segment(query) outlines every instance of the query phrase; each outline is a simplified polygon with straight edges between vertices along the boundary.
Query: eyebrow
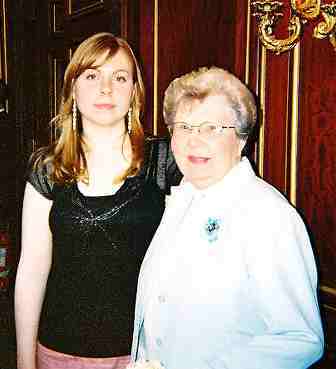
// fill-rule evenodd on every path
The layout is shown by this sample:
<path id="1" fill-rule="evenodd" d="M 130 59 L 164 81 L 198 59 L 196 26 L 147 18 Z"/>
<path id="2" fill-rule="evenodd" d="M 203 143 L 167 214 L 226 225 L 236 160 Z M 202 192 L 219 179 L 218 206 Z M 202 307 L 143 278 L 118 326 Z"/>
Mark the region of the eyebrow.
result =
<path id="1" fill-rule="evenodd" d="M 88 70 L 92 69 L 97 70 L 102 69 L 102 65 L 98 65 L 98 66 L 93 65 L 88 67 L 84 70 Z M 125 69 L 124 69 L 120 68 L 122 69 L 118 69 L 112 72 L 124 72 L 128 74 L 132 73 L 131 72 Z"/>

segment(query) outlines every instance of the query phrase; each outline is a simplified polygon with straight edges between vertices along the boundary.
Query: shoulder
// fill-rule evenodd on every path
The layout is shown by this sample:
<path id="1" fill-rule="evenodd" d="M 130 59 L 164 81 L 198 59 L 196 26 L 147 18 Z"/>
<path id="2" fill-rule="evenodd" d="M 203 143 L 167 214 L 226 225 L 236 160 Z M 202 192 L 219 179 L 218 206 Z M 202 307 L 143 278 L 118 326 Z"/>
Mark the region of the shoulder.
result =
<path id="1" fill-rule="evenodd" d="M 264 233 L 271 232 L 286 232 L 286 230 L 297 228 L 304 229 L 306 228 L 301 216 L 297 210 L 279 190 L 258 176 L 251 180 L 244 195 L 244 202 L 243 206 L 246 214 L 249 214 L 249 218 L 248 222 L 253 229 L 262 229 Z"/>
<path id="2" fill-rule="evenodd" d="M 296 209 L 280 191 L 271 184 L 267 182 L 256 174 L 251 164 L 245 159 L 235 173 L 235 181 L 231 181 L 235 187 L 232 189 L 236 204 L 235 209 L 232 210 L 234 214 L 243 219 L 246 224 L 256 229 L 275 229 L 288 220 L 299 219 L 300 216 Z"/>
<path id="3" fill-rule="evenodd" d="M 289 203 L 286 197 L 275 187 L 261 178 L 257 176 L 251 181 L 249 191 L 250 192 L 249 196 L 251 199 L 251 201 L 258 201 L 261 205 L 266 207 L 268 206 L 272 206 L 276 204 L 280 206 L 281 205 L 287 206 Z"/>
<path id="4" fill-rule="evenodd" d="M 37 191 L 46 198 L 50 200 L 54 197 L 52 195 L 54 184 L 51 178 L 52 175 L 53 167 L 51 160 L 47 160 L 47 156 L 48 152 L 47 148 L 42 148 L 33 154 L 29 161 L 27 170 L 26 175 L 26 179 L 35 189 Z"/>
<path id="5" fill-rule="evenodd" d="M 294 209 L 287 198 L 286 195 L 281 192 L 274 186 L 259 177 L 256 177 L 255 188 L 252 187 L 252 190 L 255 190 L 256 194 L 258 193 L 264 197 L 262 203 L 266 208 L 270 207 L 274 207 L 279 208 L 279 211 L 288 211 Z"/>

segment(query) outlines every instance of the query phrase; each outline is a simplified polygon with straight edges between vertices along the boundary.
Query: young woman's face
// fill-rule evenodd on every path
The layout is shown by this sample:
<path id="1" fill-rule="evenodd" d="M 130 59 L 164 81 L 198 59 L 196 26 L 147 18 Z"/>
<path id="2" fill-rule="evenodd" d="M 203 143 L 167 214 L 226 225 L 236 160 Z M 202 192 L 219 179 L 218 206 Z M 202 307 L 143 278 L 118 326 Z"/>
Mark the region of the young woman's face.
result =
<path id="1" fill-rule="evenodd" d="M 124 119 L 129 109 L 134 90 L 133 73 L 133 65 L 127 54 L 123 49 L 119 49 L 115 55 L 103 64 L 99 62 L 104 59 L 105 54 L 91 68 L 84 71 L 75 82 L 73 94 L 79 110 L 81 114 L 84 132 L 87 126 L 108 127 L 117 127 L 124 130 L 125 124 Z"/>

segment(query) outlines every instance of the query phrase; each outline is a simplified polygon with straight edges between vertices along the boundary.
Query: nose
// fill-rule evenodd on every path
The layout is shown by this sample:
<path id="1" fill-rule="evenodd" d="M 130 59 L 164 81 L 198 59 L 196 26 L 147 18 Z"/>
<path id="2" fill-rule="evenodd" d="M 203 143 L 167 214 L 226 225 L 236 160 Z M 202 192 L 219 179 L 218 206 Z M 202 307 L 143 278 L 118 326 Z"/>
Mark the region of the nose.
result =
<path id="1" fill-rule="evenodd" d="M 101 78 L 100 89 L 101 94 L 104 95 L 108 95 L 112 93 L 112 79 L 106 76 L 105 76 Z"/>
<path id="2" fill-rule="evenodd" d="M 204 144 L 204 141 L 199 133 L 199 127 L 193 127 L 193 129 L 192 129 L 187 137 L 187 145 L 190 147 L 196 147 L 200 145 Z"/>

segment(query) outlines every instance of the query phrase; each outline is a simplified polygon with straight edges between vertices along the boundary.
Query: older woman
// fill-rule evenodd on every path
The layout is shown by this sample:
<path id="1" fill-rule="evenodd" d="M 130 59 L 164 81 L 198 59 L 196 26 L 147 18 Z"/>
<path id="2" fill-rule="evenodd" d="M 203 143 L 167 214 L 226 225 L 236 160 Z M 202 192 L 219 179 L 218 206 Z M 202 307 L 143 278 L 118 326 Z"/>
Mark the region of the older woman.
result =
<path id="1" fill-rule="evenodd" d="M 172 146 L 176 161 L 184 176 L 184 182 L 172 191 L 164 216 L 143 262 L 139 278 L 133 342 L 133 360 L 159 360 L 168 369 L 201 369 L 210 368 L 233 369 L 305 369 L 319 359 L 323 351 L 323 335 L 317 299 L 317 274 L 312 250 L 305 226 L 296 211 L 277 190 L 256 176 L 247 158 L 241 158 L 242 149 L 256 121 L 256 109 L 253 95 L 236 77 L 220 68 L 200 69 L 173 81 L 167 89 L 164 104 L 165 120 L 172 132 Z"/>

